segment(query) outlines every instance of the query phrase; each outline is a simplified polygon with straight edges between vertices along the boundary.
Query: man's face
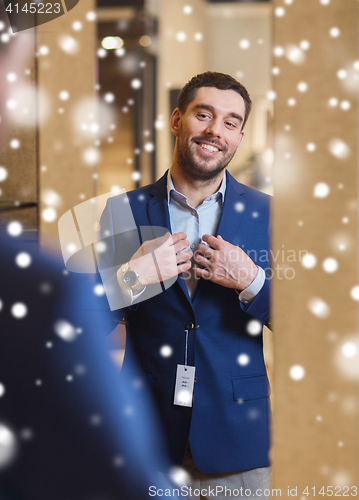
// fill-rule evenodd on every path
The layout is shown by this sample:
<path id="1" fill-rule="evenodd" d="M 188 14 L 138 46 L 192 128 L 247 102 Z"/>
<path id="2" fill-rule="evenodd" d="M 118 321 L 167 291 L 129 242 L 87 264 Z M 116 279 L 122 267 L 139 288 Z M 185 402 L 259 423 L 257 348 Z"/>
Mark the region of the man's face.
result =
<path id="1" fill-rule="evenodd" d="M 175 110 L 171 118 L 171 130 L 177 136 L 176 159 L 182 171 L 189 179 L 196 180 L 209 181 L 215 178 L 229 163 L 243 140 L 244 133 L 241 129 L 245 114 L 245 105 L 242 97 L 236 92 L 232 90 L 222 90 L 212 87 L 202 87 L 197 90 L 194 100 L 190 102 L 185 113 L 181 114 L 179 110 Z"/>

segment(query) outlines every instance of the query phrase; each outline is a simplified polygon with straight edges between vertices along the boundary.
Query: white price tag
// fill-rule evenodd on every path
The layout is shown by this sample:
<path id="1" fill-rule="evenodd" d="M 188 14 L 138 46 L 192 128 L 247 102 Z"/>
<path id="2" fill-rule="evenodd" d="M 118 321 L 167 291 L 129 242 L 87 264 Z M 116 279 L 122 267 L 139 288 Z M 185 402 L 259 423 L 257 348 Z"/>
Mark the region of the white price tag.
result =
<path id="1" fill-rule="evenodd" d="M 177 365 L 177 369 L 175 389 L 174 396 L 174 404 L 177 405 L 189 407 L 192 407 L 193 393 L 195 373 L 195 367 L 182 365 Z"/>

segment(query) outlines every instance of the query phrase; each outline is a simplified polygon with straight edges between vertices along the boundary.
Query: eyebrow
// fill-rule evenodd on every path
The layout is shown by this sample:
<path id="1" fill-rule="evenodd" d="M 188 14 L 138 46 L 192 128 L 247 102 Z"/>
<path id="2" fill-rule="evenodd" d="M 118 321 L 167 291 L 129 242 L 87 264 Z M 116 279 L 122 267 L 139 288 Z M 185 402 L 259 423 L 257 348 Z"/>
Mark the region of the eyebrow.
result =
<path id="1" fill-rule="evenodd" d="M 206 104 L 200 104 L 202 103 L 195 105 L 194 109 L 207 109 L 208 111 L 215 112 L 215 108 L 213 106 Z M 230 112 L 229 115 L 230 116 L 236 119 L 241 123 L 243 122 L 243 117 L 234 112 Z"/>

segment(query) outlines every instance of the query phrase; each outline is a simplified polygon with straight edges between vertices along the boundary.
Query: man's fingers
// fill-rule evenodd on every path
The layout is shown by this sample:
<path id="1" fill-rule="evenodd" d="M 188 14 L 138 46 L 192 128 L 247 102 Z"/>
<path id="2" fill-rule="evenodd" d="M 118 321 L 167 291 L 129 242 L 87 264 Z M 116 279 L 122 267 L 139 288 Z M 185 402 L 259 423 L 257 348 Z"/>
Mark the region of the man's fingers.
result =
<path id="1" fill-rule="evenodd" d="M 178 242 L 187 238 L 187 234 L 183 232 L 178 232 L 180 233 L 175 233 L 171 235 L 171 239 L 170 244 L 176 245 L 175 244 Z"/>
<path id="2" fill-rule="evenodd" d="M 173 245 L 172 249 L 174 249 L 174 252 L 177 254 L 182 251 L 187 249 L 189 246 L 189 242 L 186 240 L 180 240 L 174 245 Z"/>
<path id="3" fill-rule="evenodd" d="M 211 261 L 205 257 L 199 254 L 198 253 L 195 257 L 195 261 L 200 265 L 205 267 L 209 267 L 211 263 Z"/>
<path id="4" fill-rule="evenodd" d="M 195 269 L 195 271 L 196 275 L 202 278 L 209 279 L 211 275 L 210 271 L 207 269 L 200 268 L 196 266 Z"/>
<path id="5" fill-rule="evenodd" d="M 207 234 L 203 235 L 202 239 L 212 247 L 217 250 L 219 249 L 220 245 L 224 240 L 221 237 L 220 241 L 217 237 Z"/>
<path id="6" fill-rule="evenodd" d="M 192 251 L 188 251 L 176 255 L 177 264 L 180 263 L 184 263 L 182 262 L 188 261 L 192 258 L 193 254 L 193 252 Z"/>
<path id="7" fill-rule="evenodd" d="M 213 254 L 214 251 L 212 249 L 205 245 L 201 243 L 202 244 L 199 244 L 196 256 L 196 259 L 198 255 L 203 255 L 206 257 L 211 258 Z"/>
<path id="8" fill-rule="evenodd" d="M 192 264 L 190 261 L 185 262 L 177 266 L 177 273 L 179 274 L 190 269 Z"/>

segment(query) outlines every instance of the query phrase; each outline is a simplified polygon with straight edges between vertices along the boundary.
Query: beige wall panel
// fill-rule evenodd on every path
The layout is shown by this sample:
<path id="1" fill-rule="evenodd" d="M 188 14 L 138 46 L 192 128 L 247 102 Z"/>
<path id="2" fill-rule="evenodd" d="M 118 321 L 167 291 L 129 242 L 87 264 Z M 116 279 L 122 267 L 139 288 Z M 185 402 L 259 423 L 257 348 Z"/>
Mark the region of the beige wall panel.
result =
<path id="1" fill-rule="evenodd" d="M 5 38 L 11 33 L 7 42 L 1 41 L 0 54 L 0 88 L 2 89 L 0 107 L 0 165 L 2 169 L 0 185 L 0 201 L 1 215 L 0 227 L 4 227 L 9 221 L 16 220 L 21 221 L 25 231 L 35 232 L 37 225 L 37 210 L 36 206 L 19 210 L 9 210 L 12 204 L 37 203 L 37 133 L 36 129 L 37 117 L 35 81 L 36 68 L 34 55 L 36 49 L 35 30 L 31 29 L 13 36 L 5 11 L 3 2 L 0 6 L 0 18 L 5 25 L 0 34 Z"/>
<path id="2" fill-rule="evenodd" d="M 161 176 L 171 164 L 172 160 L 171 133 L 169 129 L 169 92 L 171 88 L 181 88 L 193 76 L 206 70 L 205 57 L 205 49 L 207 41 L 205 30 L 205 12 L 206 4 L 205 0 L 195 0 L 190 3 L 192 10 L 191 14 L 186 14 L 183 9 L 189 3 L 183 0 L 175 1 L 162 0 L 157 7 L 157 15 L 159 16 L 158 71 L 157 106 L 159 123 L 163 122 L 163 127 L 157 129 L 157 178 Z M 201 33 L 203 38 L 195 40 L 196 33 Z"/>
<path id="3" fill-rule="evenodd" d="M 267 99 L 267 94 L 271 87 L 271 60 L 272 38 L 272 5 L 267 3 L 209 4 L 206 10 L 207 25 L 206 30 L 207 35 L 206 52 L 206 70 L 228 73 L 239 80 L 249 91 L 253 104 L 251 115 L 245 127 L 245 139 L 229 166 L 229 171 L 235 175 L 247 160 L 255 153 L 261 154 L 267 146 L 267 125 L 265 121 L 262 134 L 259 120 L 266 118 L 266 113 L 271 109 L 271 104 Z"/>
<path id="4" fill-rule="evenodd" d="M 275 404 L 273 437 L 274 453 L 273 488 L 282 488 L 282 497 L 288 498 L 287 487 L 298 487 L 297 498 L 309 498 L 303 494 L 307 485 L 312 499 L 314 486 L 318 497 L 321 486 L 359 486 L 359 462 L 358 391 L 359 371 L 358 304 L 351 296 L 351 291 L 358 282 L 358 226 L 357 207 L 358 185 L 358 136 L 357 93 L 359 73 L 357 39 L 358 25 L 357 0 L 275 3 L 274 32 L 275 55 L 272 60 L 279 73 L 275 78 L 275 195 L 273 211 L 273 268 L 279 267 L 275 272 L 273 302 L 274 330 L 275 334 L 274 373 Z M 305 250 L 313 256 L 300 262 L 300 250 Z M 338 495 L 343 496 L 344 490 L 337 489 Z M 287 267 L 287 279 L 283 276 Z"/>
<path id="5" fill-rule="evenodd" d="M 40 184 L 42 196 L 40 226 L 42 243 L 51 244 L 58 248 L 58 239 L 57 220 L 65 212 L 82 201 L 95 196 L 95 181 L 93 176 L 96 168 L 98 151 L 95 145 L 96 136 L 90 126 L 98 122 L 95 94 L 96 75 L 95 62 L 96 24 L 86 18 L 87 13 L 94 11 L 95 6 L 93 0 L 82 0 L 75 8 L 63 16 L 38 28 L 38 82 L 40 101 L 40 111 L 44 116 L 39 125 L 39 144 Z M 44 212 L 49 207 L 52 211 Z M 61 95 L 68 98 L 61 99 Z"/>

